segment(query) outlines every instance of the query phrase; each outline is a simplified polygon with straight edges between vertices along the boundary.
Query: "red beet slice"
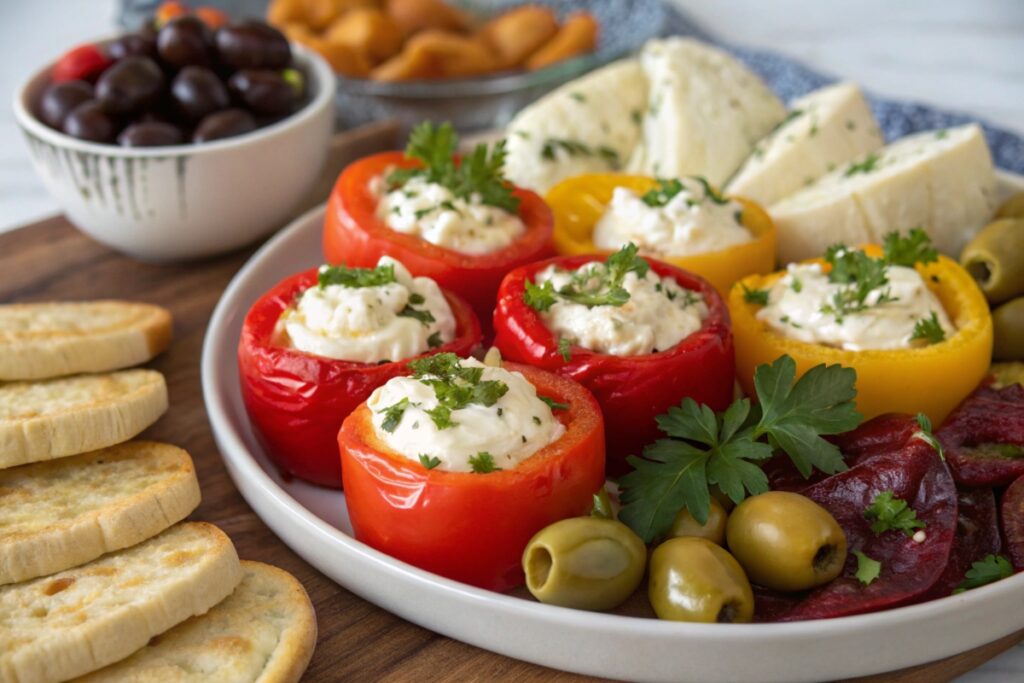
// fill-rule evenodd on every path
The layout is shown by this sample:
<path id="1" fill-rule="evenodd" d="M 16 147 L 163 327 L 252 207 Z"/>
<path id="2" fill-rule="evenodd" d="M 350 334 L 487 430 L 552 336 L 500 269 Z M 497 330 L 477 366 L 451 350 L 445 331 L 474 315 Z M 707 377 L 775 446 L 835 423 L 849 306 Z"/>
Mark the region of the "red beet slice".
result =
<path id="1" fill-rule="evenodd" d="M 1012 483 L 1003 494 L 1001 506 L 1001 518 L 1007 545 L 1007 550 L 1015 570 L 1019 572 L 1024 571 L 1024 475 Z"/>
<path id="2" fill-rule="evenodd" d="M 956 534 L 948 563 L 940 578 L 920 601 L 929 600 L 948 596 L 963 580 L 972 563 L 983 559 L 986 555 L 999 553 L 1002 547 L 1002 542 L 1000 537 L 995 496 L 992 489 L 984 489 L 961 490 L 958 495 L 958 517 Z"/>
<path id="3" fill-rule="evenodd" d="M 953 475 L 958 484 L 968 487 L 993 486 L 1005 486 L 1024 475 L 1024 385 L 1014 384 L 1000 389 L 985 385 L 978 388 L 948 417 L 936 434 L 943 445 Z"/>
<path id="4" fill-rule="evenodd" d="M 882 610 L 914 602 L 929 591 L 946 569 L 955 535 L 957 515 L 957 491 L 948 469 L 931 446 L 912 435 L 918 430 L 912 417 L 883 416 L 867 423 L 842 438 L 850 469 L 804 488 L 801 492 L 829 510 L 846 533 L 850 553 L 842 575 L 830 583 L 813 591 L 777 620 L 784 621 L 837 617 Z M 925 524 L 925 541 L 918 543 L 900 531 L 888 531 L 878 535 L 873 533 L 863 513 L 878 494 L 890 490 L 899 498 L 906 500 Z M 882 564 L 881 576 L 865 587 L 855 577 L 857 562 L 853 550 L 859 550 Z"/>

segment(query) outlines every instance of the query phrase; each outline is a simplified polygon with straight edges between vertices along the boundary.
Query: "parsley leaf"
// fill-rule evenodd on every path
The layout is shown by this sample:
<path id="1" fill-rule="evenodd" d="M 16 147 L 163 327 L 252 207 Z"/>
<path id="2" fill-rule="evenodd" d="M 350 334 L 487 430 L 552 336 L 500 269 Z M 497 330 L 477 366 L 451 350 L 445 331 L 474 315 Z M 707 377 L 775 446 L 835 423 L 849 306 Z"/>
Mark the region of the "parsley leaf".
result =
<path id="1" fill-rule="evenodd" d="M 394 431 L 400 423 L 406 409 L 413 404 L 405 397 L 394 404 L 386 408 L 381 411 L 385 417 L 381 425 L 382 430 L 390 433 Z"/>
<path id="2" fill-rule="evenodd" d="M 427 338 L 428 347 L 432 349 L 442 346 L 444 343 L 441 337 L 440 331 L 436 331 Z"/>
<path id="3" fill-rule="evenodd" d="M 881 571 L 881 562 L 877 561 L 858 550 L 854 550 L 853 553 L 857 559 L 857 568 L 855 576 L 864 586 L 869 585 L 879 578 Z"/>
<path id="4" fill-rule="evenodd" d="M 885 260 L 872 258 L 860 250 L 850 249 L 840 244 L 828 247 L 824 258 L 831 267 L 829 274 L 829 282 L 846 285 L 834 293 L 831 302 L 821 307 L 821 312 L 834 315 L 840 324 L 846 315 L 860 312 L 872 306 L 894 301 L 888 288 L 884 289 L 871 303 L 867 302 L 871 294 L 889 284 Z"/>
<path id="5" fill-rule="evenodd" d="M 620 479 L 624 506 L 619 517 L 648 543 L 665 534 L 679 511 L 685 507 L 700 524 L 706 522 L 709 511 L 709 486 L 716 485 L 735 502 L 768 490 L 768 479 L 757 462 L 769 459 L 777 448 L 786 452 L 806 478 L 814 467 L 829 474 L 846 469 L 839 450 L 820 435 L 841 433 L 856 427 L 860 420 L 853 403 L 856 372 L 836 365 L 815 367 L 794 383 L 796 363 L 787 355 L 770 365 L 760 365 L 755 373 L 755 388 L 760 406 L 755 408 L 749 399 L 738 399 L 721 414 L 688 398 L 656 418 L 660 430 L 668 436 L 644 448 L 643 458 L 628 457 L 633 470 Z"/>
<path id="6" fill-rule="evenodd" d="M 912 342 L 920 340 L 925 341 L 928 345 L 940 343 L 946 339 L 946 335 L 943 329 L 935 311 L 931 311 L 930 317 L 921 319 L 916 322 L 910 340 Z"/>
<path id="7" fill-rule="evenodd" d="M 901 531 L 908 536 L 913 536 L 916 529 L 922 529 L 926 527 L 926 523 L 916 517 L 916 512 L 905 500 L 894 497 L 893 491 L 889 490 L 877 494 L 872 502 L 864 511 L 864 517 L 872 522 L 870 526 L 872 532 L 878 535 L 890 530 L 896 530 Z"/>
<path id="8" fill-rule="evenodd" d="M 1014 572 L 1012 565 L 1004 556 L 989 554 L 981 560 L 974 562 L 969 570 L 965 574 L 965 578 L 952 593 L 956 594 L 1010 577 Z"/>
<path id="9" fill-rule="evenodd" d="M 428 325 L 436 321 L 430 310 L 416 309 L 410 305 L 406 305 L 401 311 L 397 313 L 397 316 L 402 317 L 408 317 L 413 318 L 419 321 L 424 325 Z"/>
<path id="10" fill-rule="evenodd" d="M 945 461 L 945 456 L 942 444 L 934 434 L 932 428 L 932 424 L 928 416 L 923 413 L 917 413 L 916 420 L 921 429 L 913 435 L 923 440 L 933 447 L 938 454 L 941 460 Z"/>
<path id="11" fill-rule="evenodd" d="M 551 281 L 545 281 L 542 285 L 538 285 L 527 279 L 524 284 L 525 288 L 523 297 L 526 304 L 539 312 L 544 312 L 550 309 L 557 300 L 556 294 Z"/>
<path id="12" fill-rule="evenodd" d="M 458 139 L 450 122 L 437 126 L 428 121 L 417 125 L 411 133 L 405 153 L 406 157 L 422 162 L 423 168 L 399 169 L 390 173 L 387 179 L 388 185 L 393 189 L 400 187 L 414 177 L 421 177 L 427 182 L 441 185 L 449 189 L 455 196 L 469 201 L 474 194 L 479 196 L 481 203 L 513 212 L 518 211 L 519 199 L 512 193 L 512 186 L 504 179 L 503 170 L 507 155 L 505 140 L 501 141 L 489 150 L 485 144 L 479 144 L 457 164 L 455 160 Z"/>
<path id="13" fill-rule="evenodd" d="M 420 454 L 418 457 L 420 464 L 427 469 L 433 469 L 437 467 L 441 464 L 441 460 L 435 456 L 431 456 L 424 454 Z"/>
<path id="14" fill-rule="evenodd" d="M 351 268 L 344 266 L 321 266 L 318 271 L 318 286 L 322 289 L 331 285 L 338 285 L 350 288 L 360 288 L 382 286 L 396 282 L 393 264 L 386 264 L 371 268 Z"/>
<path id="15" fill-rule="evenodd" d="M 493 406 L 508 390 L 508 385 L 498 380 L 482 380 L 484 367 L 463 367 L 459 359 L 454 353 L 441 353 L 414 360 L 408 363 L 415 379 L 432 388 L 439 405 L 425 411 L 439 430 L 449 428 L 457 424 L 451 417 L 452 412 L 466 407 L 471 404 L 479 404 L 488 407 Z"/>
<path id="16" fill-rule="evenodd" d="M 618 152 L 613 148 L 605 146 L 592 147 L 578 140 L 563 138 L 556 138 L 552 137 L 547 139 L 542 143 L 541 158 L 546 161 L 555 161 L 558 156 L 558 151 L 562 151 L 566 155 L 570 157 L 585 156 L 601 158 L 611 170 L 618 170 L 623 165 Z"/>
<path id="17" fill-rule="evenodd" d="M 558 352 L 566 363 L 571 360 L 571 343 L 569 339 L 563 337 L 558 339 Z"/>
<path id="18" fill-rule="evenodd" d="M 725 205 L 729 203 L 728 199 L 716 191 L 712 185 L 703 176 L 692 176 L 694 180 L 700 183 L 703 187 L 706 197 L 716 204 L 721 205 Z"/>
<path id="19" fill-rule="evenodd" d="M 920 228 L 912 228 L 906 236 L 901 236 L 899 232 L 895 231 L 886 234 L 883 239 L 884 251 L 884 259 L 888 265 L 911 267 L 919 263 L 924 264 L 936 261 L 938 257 L 938 252 L 932 245 L 930 235 Z"/>
<path id="20" fill-rule="evenodd" d="M 547 396 L 538 394 L 538 398 L 546 404 L 547 404 L 552 411 L 557 410 L 564 410 L 569 408 L 568 404 L 559 402 Z"/>
<path id="21" fill-rule="evenodd" d="M 629 243 L 618 251 L 610 255 L 605 262 L 594 261 L 573 273 L 569 283 L 556 290 L 549 279 L 540 285 L 526 280 L 523 297 L 526 304 L 540 312 L 548 311 L 559 299 L 591 308 L 604 305 L 618 307 L 623 305 L 631 299 L 629 293 L 622 285 L 627 274 L 634 273 L 640 278 L 645 277 L 650 267 L 646 260 L 638 256 L 638 248 L 634 243 Z"/>
<path id="22" fill-rule="evenodd" d="M 679 179 L 656 179 L 657 186 L 643 194 L 641 198 L 646 205 L 653 207 L 661 207 L 665 206 L 677 195 L 684 190 L 684 187 Z"/>
<path id="23" fill-rule="evenodd" d="M 468 461 L 471 466 L 474 473 L 488 473 L 500 470 L 501 468 L 496 467 L 494 459 L 490 453 L 485 451 L 477 453 L 475 456 L 470 456 Z"/>
<path id="24" fill-rule="evenodd" d="M 881 157 L 874 153 L 870 153 L 864 160 L 855 163 L 851 163 L 844 173 L 844 177 L 849 177 L 861 173 L 866 174 L 876 170 Z"/>
<path id="25" fill-rule="evenodd" d="M 746 284 L 740 283 L 743 290 L 743 297 L 745 302 L 756 305 L 764 306 L 769 303 L 769 295 L 770 293 L 768 289 L 749 289 Z"/>

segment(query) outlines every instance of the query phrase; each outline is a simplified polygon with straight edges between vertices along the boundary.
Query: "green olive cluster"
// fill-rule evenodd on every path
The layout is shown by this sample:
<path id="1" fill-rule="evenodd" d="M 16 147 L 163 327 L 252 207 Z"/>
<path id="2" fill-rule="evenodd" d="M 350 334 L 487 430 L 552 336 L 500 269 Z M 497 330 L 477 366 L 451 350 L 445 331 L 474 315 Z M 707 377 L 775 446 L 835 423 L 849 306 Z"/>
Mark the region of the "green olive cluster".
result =
<path id="1" fill-rule="evenodd" d="M 753 620 L 754 598 L 750 582 L 779 591 L 801 591 L 825 584 L 839 575 L 846 561 L 847 543 L 844 532 L 829 512 L 810 499 L 796 493 L 772 491 L 743 500 L 730 514 L 725 507 L 732 503 L 723 496 L 712 498 L 707 522 L 700 525 L 686 509 L 678 512 L 670 531 L 649 556 L 645 544 L 629 527 L 613 518 L 610 504 L 598 504 L 603 514 L 562 520 L 539 531 L 524 550 L 523 563 L 528 589 L 540 602 L 579 609 L 608 610 L 620 605 L 639 588 L 646 570 L 648 577 L 648 599 L 659 619 L 711 623 L 741 623 Z"/>

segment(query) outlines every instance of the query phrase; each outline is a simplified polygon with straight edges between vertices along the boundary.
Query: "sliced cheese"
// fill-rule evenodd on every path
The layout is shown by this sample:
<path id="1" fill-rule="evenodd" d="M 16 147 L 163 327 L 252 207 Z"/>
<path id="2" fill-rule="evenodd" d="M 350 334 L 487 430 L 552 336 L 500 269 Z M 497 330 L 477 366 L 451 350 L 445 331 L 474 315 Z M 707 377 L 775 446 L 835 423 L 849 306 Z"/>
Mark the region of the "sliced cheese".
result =
<path id="1" fill-rule="evenodd" d="M 692 39 L 671 38 L 649 41 L 642 51 L 640 59 L 650 88 L 643 127 L 643 138 L 630 161 L 629 168 L 634 172 L 661 177 L 701 175 L 715 185 L 722 185 L 751 153 L 755 144 L 781 122 L 787 113 L 783 104 L 761 80 L 733 57 L 718 49 Z"/>
<path id="2" fill-rule="evenodd" d="M 810 184 L 823 175 L 879 148 L 884 144 L 883 136 L 859 87 L 853 83 L 846 82 L 825 87 L 793 101 L 786 120 L 756 145 L 752 154 L 725 187 L 728 193 L 745 197 L 768 206 Z"/>
<path id="3" fill-rule="evenodd" d="M 880 241 L 887 232 L 921 227 L 929 233 L 936 247 L 944 253 L 956 256 L 969 239 L 992 217 L 996 202 L 995 176 L 990 153 L 981 129 L 976 123 L 952 129 L 926 132 L 906 137 L 877 152 L 873 152 L 824 176 L 808 187 L 771 206 L 769 210 L 778 229 L 779 260 L 784 263 L 820 256 L 829 245 L 839 242 L 854 244 Z"/>
<path id="4" fill-rule="evenodd" d="M 516 184 L 543 193 L 562 179 L 585 173 L 619 170 L 629 158 L 639 139 L 642 113 L 646 105 L 647 83 L 638 60 L 626 59 L 609 65 L 564 85 L 523 110 L 507 126 L 508 155 L 504 172 Z"/>

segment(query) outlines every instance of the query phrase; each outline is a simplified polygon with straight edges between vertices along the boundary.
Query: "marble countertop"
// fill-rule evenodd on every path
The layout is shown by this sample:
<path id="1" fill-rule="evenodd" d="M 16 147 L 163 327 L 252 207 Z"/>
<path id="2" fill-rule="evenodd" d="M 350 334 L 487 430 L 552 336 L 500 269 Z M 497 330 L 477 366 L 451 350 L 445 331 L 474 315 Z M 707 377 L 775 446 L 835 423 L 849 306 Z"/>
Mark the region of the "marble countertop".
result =
<path id="1" fill-rule="evenodd" d="M 702 0 L 675 0 L 711 33 L 733 43 L 778 50 L 822 70 L 857 81 L 878 94 L 927 103 L 976 115 L 990 122 L 1024 134 L 1024 4 L 1018 0 L 904 0 L 838 0 L 826 3 L 812 3 L 800 0 L 709 2 Z M 1 1 L 0 6 L 0 92 L 9 101 L 18 85 L 40 64 L 55 58 L 64 47 L 112 31 L 116 9 L 114 0 L 47 0 L 43 2 Z M 0 232 L 57 212 L 57 208 L 34 175 L 9 105 L 0 107 Z M 958 680 L 962 683 L 1000 683 L 1024 679 L 1024 646 L 1019 646 Z"/>

